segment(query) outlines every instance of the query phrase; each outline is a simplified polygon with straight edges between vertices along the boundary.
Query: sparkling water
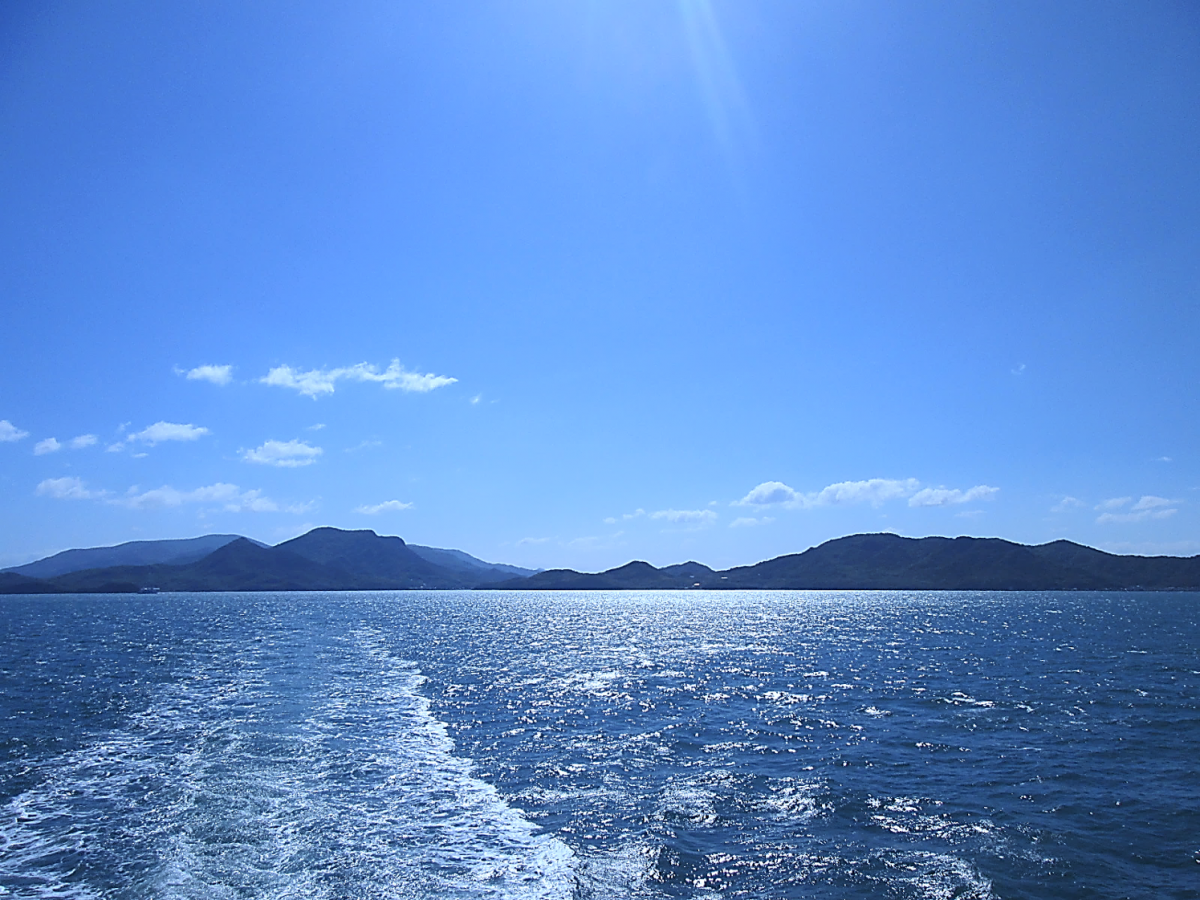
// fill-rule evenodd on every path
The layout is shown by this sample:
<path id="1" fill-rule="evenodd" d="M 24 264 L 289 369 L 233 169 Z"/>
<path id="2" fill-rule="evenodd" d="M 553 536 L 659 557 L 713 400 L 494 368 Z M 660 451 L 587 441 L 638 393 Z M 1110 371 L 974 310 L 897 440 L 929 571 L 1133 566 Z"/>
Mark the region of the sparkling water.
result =
<path id="1" fill-rule="evenodd" d="M 96 898 L 1019 898 L 1200 897 L 1200 594 L 721 592 L 554 593 L 385 592 L 0 597 L 0 896 Z"/>

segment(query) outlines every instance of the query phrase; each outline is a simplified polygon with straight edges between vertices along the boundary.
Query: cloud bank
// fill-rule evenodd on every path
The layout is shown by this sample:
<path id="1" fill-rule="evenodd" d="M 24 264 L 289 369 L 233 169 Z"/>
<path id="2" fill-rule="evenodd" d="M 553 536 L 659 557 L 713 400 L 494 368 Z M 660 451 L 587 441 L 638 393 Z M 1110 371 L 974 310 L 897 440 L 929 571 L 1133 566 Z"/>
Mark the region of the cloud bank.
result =
<path id="1" fill-rule="evenodd" d="M 412 373 L 403 368 L 398 359 L 394 359 L 385 371 L 380 371 L 373 365 L 364 362 L 345 368 L 301 370 L 284 365 L 272 369 L 259 381 L 265 384 L 289 388 L 314 399 L 323 394 L 332 394 L 338 381 L 373 382 L 382 384 L 386 389 L 399 390 L 407 392 L 425 393 L 456 382 L 457 378 L 428 374 Z"/>

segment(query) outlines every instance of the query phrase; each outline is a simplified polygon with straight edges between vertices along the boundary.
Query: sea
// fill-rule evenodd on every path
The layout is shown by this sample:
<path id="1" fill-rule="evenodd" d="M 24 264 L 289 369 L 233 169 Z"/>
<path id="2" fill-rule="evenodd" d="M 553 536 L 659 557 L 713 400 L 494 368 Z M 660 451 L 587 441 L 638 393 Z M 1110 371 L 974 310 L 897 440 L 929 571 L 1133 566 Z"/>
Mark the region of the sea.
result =
<path id="1" fill-rule="evenodd" d="M 1200 593 L 746 592 L 409 592 L 7 596 L 0 604 L 0 898 L 538 898 L 1200 898 Z"/>

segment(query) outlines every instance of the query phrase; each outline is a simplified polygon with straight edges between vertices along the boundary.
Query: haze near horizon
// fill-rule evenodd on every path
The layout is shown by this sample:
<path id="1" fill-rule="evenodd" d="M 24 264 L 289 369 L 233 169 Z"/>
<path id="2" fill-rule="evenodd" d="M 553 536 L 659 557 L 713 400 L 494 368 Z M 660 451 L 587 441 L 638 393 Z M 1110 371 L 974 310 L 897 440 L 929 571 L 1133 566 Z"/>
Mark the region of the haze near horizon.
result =
<path id="1" fill-rule="evenodd" d="M 1200 333 L 1200 14 L 1194 4 L 926 4 L 723 2 L 564 4 L 529 1 L 448 8 L 378 3 L 11 5 L 0 15 L 0 271 L 5 347 L 0 362 L 0 568 L 72 548 L 236 532 L 273 545 L 318 525 L 366 529 L 517 566 L 598 571 L 638 558 L 659 566 L 695 559 L 718 569 L 753 563 L 856 532 L 995 536 L 1031 545 L 1062 538 L 1117 553 L 1200 554 L 1196 336 Z"/>

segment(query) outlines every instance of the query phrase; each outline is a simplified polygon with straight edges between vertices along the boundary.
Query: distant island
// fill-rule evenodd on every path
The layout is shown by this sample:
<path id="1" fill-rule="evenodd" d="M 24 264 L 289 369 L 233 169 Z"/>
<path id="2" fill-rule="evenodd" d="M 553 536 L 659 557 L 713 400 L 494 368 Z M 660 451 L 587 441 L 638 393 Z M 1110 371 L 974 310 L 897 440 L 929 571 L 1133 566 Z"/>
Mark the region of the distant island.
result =
<path id="1" fill-rule="evenodd" d="M 542 591 L 695 589 L 716 590 L 1200 590 L 1200 557 L 1152 557 L 1115 555 L 1063 540 L 1030 547 L 996 538 L 946 537 L 907 538 L 891 534 L 861 534 L 835 539 L 803 552 L 718 572 L 695 561 L 659 568 L 638 560 L 597 574 L 563 569 L 539 571 L 485 562 L 461 551 L 408 545 L 398 537 L 323 527 L 272 547 L 235 535 L 212 535 L 187 540 L 130 542 L 113 547 L 71 550 L 32 563 L 0 571 L 0 594 L 207 591 L 308 591 L 472 589 Z"/>

